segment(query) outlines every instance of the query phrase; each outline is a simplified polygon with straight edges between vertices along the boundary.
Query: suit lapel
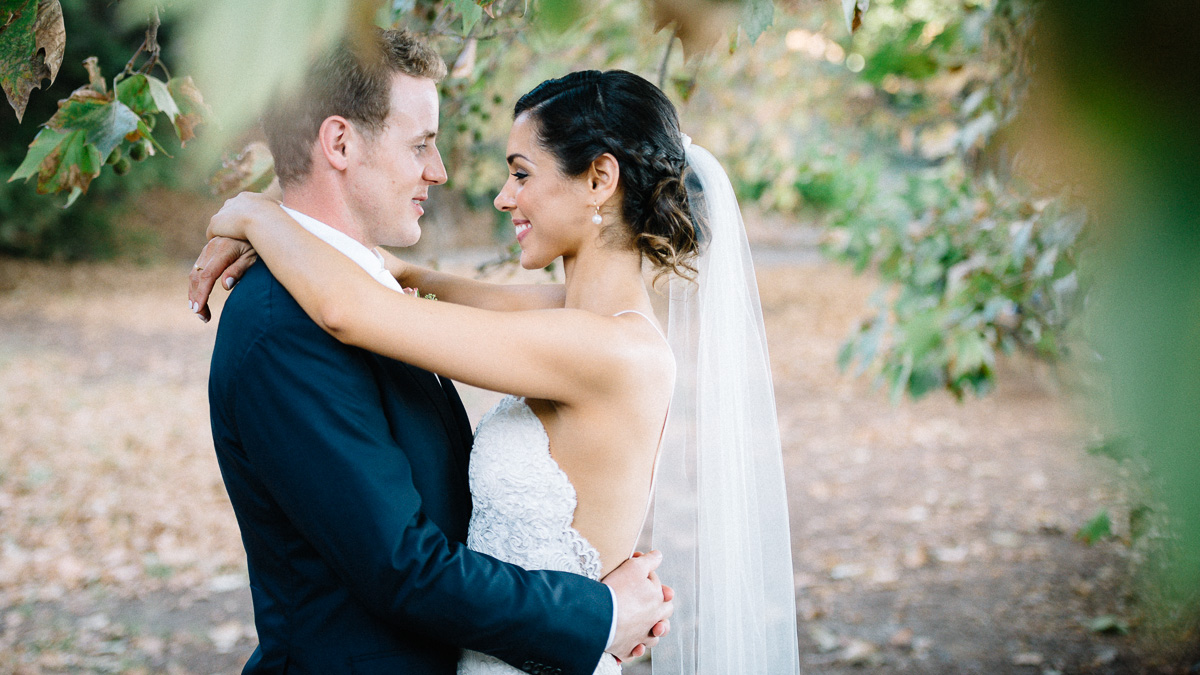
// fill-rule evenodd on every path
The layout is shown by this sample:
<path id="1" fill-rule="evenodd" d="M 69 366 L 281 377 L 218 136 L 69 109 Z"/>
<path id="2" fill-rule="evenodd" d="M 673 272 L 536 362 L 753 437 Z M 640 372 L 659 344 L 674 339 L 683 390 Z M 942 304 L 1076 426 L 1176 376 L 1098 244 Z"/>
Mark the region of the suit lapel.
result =
<path id="1" fill-rule="evenodd" d="M 468 453 L 472 444 L 473 436 L 469 419 L 455 387 L 450 379 L 439 375 L 438 378 L 446 397 L 449 401 L 449 406 L 454 418 L 457 432 L 462 446 Z"/>
<path id="2" fill-rule="evenodd" d="M 429 399 L 440 418 L 452 447 L 448 448 L 451 457 L 456 469 L 465 480 L 468 474 L 466 464 L 470 446 L 469 433 L 464 437 L 461 418 L 465 419 L 465 411 L 457 394 L 452 387 L 444 388 L 439 376 L 425 370 L 400 361 L 391 361 L 409 375 Z M 465 426 L 469 431 L 469 420 Z"/>

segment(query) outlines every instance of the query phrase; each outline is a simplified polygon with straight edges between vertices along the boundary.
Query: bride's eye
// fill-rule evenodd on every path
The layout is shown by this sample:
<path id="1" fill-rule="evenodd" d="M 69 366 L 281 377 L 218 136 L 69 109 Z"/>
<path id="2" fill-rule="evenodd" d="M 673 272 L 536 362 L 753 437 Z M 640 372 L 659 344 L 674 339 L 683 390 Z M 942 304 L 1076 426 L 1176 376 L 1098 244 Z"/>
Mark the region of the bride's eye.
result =
<path id="1" fill-rule="evenodd" d="M 511 175 L 519 181 L 521 181 L 528 177 L 528 173 L 518 170 L 511 173 Z"/>

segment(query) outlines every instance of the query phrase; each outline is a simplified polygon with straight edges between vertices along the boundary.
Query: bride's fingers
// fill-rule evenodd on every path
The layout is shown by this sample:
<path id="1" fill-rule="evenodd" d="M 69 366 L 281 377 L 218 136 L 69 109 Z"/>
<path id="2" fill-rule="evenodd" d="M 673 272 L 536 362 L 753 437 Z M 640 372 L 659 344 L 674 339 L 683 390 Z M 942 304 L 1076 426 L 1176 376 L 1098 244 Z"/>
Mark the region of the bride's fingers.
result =
<path id="1" fill-rule="evenodd" d="M 643 656 L 646 652 L 646 647 L 642 644 L 638 644 L 632 651 L 630 655 L 632 657 L 639 657 Z"/>
<path id="2" fill-rule="evenodd" d="M 189 274 L 189 309 L 207 323 L 211 315 L 208 305 L 208 301 L 214 287 L 221 279 L 226 289 L 231 288 L 236 282 L 257 259 L 255 252 L 248 242 L 218 237 L 210 240 L 205 246 Z"/>
<path id="3" fill-rule="evenodd" d="M 670 632 L 670 620 L 662 620 L 655 624 L 651 629 L 650 634 L 652 637 L 659 638 L 663 637 Z"/>
<path id="4" fill-rule="evenodd" d="M 674 589 L 664 584 L 662 585 L 663 593 L 663 597 L 664 601 L 668 602 L 672 601 L 675 594 Z"/>
<path id="5" fill-rule="evenodd" d="M 227 290 L 231 290 L 247 271 L 258 259 L 256 252 L 252 248 L 245 252 L 227 268 L 222 274 L 221 284 Z"/>

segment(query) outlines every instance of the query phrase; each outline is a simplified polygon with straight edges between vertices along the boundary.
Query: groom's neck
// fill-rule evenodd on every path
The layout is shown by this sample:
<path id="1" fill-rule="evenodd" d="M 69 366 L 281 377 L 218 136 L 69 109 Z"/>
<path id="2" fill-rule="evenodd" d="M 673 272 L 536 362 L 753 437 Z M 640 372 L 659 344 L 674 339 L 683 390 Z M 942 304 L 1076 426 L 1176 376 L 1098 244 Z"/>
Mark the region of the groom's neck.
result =
<path id="1" fill-rule="evenodd" d="M 367 241 L 366 232 L 355 219 L 341 195 L 305 182 L 283 189 L 283 197 L 281 203 L 285 206 L 311 217 L 343 233 L 369 248 L 374 248 L 375 242 Z"/>

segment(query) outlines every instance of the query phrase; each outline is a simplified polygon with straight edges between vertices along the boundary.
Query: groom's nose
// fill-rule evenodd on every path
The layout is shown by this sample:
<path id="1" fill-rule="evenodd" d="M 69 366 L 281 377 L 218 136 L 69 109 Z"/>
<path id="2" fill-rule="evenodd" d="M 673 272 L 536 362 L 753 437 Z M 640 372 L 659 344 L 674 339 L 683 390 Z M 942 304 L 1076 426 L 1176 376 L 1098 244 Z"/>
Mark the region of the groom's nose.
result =
<path id="1" fill-rule="evenodd" d="M 434 157 L 426 166 L 423 176 L 424 180 L 435 185 L 442 184 L 447 181 L 447 173 L 439 151 L 434 145 Z"/>

